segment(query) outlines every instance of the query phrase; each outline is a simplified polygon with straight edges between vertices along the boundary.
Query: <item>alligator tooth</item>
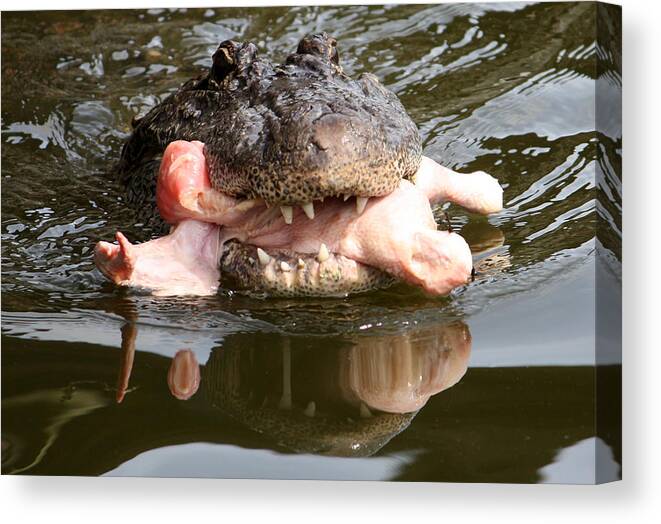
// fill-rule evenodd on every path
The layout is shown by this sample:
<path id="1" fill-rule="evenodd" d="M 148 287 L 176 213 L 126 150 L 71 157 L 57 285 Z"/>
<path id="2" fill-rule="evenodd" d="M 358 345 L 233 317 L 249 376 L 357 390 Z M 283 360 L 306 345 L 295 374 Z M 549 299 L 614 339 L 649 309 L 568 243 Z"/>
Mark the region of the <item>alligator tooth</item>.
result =
<path id="1" fill-rule="evenodd" d="M 323 242 L 320 246 L 317 258 L 320 263 L 326 261 L 329 257 L 329 252 L 326 245 Z"/>
<path id="2" fill-rule="evenodd" d="M 366 206 L 369 199 L 369 197 L 356 197 L 356 210 L 359 215 L 362 214 Z"/>
<path id="3" fill-rule="evenodd" d="M 304 269 L 306 264 L 305 263 L 303 260 L 304 259 L 299 258 L 297 263 L 297 267 L 300 269 Z"/>
<path id="4" fill-rule="evenodd" d="M 290 265 L 286 262 L 285 261 L 281 261 L 280 266 L 282 271 L 285 272 L 289 272 L 291 269 Z"/>
<path id="5" fill-rule="evenodd" d="M 293 220 L 293 208 L 290 206 L 281 206 L 280 209 L 283 216 L 286 224 L 291 224 Z"/>
<path id="6" fill-rule="evenodd" d="M 360 408 L 360 414 L 361 418 L 369 418 L 373 415 L 372 414 L 368 407 L 365 403 L 361 403 Z"/>
<path id="7" fill-rule="evenodd" d="M 352 195 L 350 194 L 345 194 L 343 197 L 343 199 L 345 202 L 350 198 L 351 198 Z"/>
<path id="8" fill-rule="evenodd" d="M 315 215 L 314 211 L 314 207 L 312 202 L 309 202 L 301 206 L 304 212 L 307 216 L 310 219 L 314 219 Z"/>
<path id="9" fill-rule="evenodd" d="M 314 401 L 310 401 L 307 406 L 303 413 L 304 413 L 305 416 L 310 417 L 314 417 L 316 410 L 316 405 Z"/>
<path id="10" fill-rule="evenodd" d="M 265 251 L 260 248 L 257 248 L 257 253 L 259 261 L 262 266 L 266 266 L 270 262 L 271 258 Z"/>

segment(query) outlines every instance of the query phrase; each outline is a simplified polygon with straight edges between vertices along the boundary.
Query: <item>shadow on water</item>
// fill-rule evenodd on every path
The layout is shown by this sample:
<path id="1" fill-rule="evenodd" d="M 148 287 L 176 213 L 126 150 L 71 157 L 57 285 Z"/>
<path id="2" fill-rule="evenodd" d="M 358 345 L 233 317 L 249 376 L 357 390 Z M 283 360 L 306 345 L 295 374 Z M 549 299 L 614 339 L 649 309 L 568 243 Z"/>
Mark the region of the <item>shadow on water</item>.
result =
<path id="1" fill-rule="evenodd" d="M 582 482 L 598 454 L 606 465 L 599 478 L 617 478 L 621 461 L 618 421 L 619 354 L 615 348 L 595 357 L 594 314 L 595 282 L 620 283 L 622 137 L 616 119 L 595 112 L 595 97 L 619 112 L 622 56 L 605 35 L 620 34 L 618 12 L 589 3 L 510 3 L 482 4 L 301 7 L 2 13 L 2 473 L 295 477 L 465 481 Z M 496 176 L 505 190 L 505 210 L 486 219 L 451 206 L 435 210 L 439 225 L 462 233 L 474 253 L 476 280 L 440 300 L 401 285 L 344 299 L 265 299 L 222 289 L 216 297 L 167 299 L 115 289 L 93 268 L 92 245 L 121 229 L 134 242 L 157 234 L 125 207 L 121 192 L 107 176 L 135 115 L 140 115 L 210 63 L 210 54 L 223 39 L 250 40 L 280 61 L 304 34 L 322 29 L 338 38 L 343 68 L 352 75 L 370 71 L 397 93 L 421 131 L 426 155 L 458 171 L 484 170 Z M 617 339 L 616 295 L 598 291 L 604 346 Z M 614 408 L 595 407 L 595 390 Z"/>

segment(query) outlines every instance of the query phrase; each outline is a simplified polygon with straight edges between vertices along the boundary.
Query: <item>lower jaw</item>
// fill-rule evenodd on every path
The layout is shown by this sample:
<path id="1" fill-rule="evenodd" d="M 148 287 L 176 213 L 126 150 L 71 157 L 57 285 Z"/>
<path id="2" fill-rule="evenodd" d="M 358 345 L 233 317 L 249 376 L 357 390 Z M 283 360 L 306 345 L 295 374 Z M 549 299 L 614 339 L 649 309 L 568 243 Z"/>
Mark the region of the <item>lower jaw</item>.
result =
<path id="1" fill-rule="evenodd" d="M 343 296 L 388 287 L 395 281 L 392 277 L 379 269 L 365 265 L 340 255 L 331 253 L 324 257 L 301 254 L 286 250 L 269 250 L 268 256 L 263 252 L 259 254 L 256 246 L 232 240 L 224 244 L 220 264 L 223 287 L 240 290 L 265 293 L 270 296 L 292 297 L 299 296 L 321 297 L 328 296 Z"/>

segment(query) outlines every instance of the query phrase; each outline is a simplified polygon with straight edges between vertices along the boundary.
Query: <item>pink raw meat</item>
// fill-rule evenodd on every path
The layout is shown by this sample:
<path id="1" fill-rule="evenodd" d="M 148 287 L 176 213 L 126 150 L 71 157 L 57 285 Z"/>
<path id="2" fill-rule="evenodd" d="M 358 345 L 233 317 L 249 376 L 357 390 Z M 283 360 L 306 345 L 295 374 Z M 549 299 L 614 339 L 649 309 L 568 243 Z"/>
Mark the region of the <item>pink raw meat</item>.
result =
<path id="1" fill-rule="evenodd" d="M 163 157 L 157 187 L 157 201 L 160 213 L 167 222 L 176 226 L 169 236 L 133 246 L 118 232 L 119 245 L 100 242 L 95 249 L 95 261 L 102 272 L 117 284 L 146 287 L 160 294 L 204 294 L 216 292 L 219 282 L 218 263 L 224 242 L 233 239 L 265 249 L 287 249 L 303 254 L 317 254 L 322 244 L 331 252 L 377 268 L 434 294 L 445 294 L 468 281 L 472 266 L 471 251 L 464 239 L 455 233 L 437 230 L 430 203 L 449 200 L 476 212 L 489 213 L 502 208 L 502 190 L 495 179 L 482 172 L 466 175 L 453 172 L 424 157 L 414 183 L 403 180 L 395 191 L 385 197 L 371 198 L 361 215 L 353 203 L 335 197 L 314 203 L 314 219 L 309 219 L 300 207 L 293 208 L 292 223 L 288 225 L 277 207 L 268 208 L 262 200 L 240 200 L 214 190 L 210 186 L 202 142 L 175 141 L 168 146 Z"/>

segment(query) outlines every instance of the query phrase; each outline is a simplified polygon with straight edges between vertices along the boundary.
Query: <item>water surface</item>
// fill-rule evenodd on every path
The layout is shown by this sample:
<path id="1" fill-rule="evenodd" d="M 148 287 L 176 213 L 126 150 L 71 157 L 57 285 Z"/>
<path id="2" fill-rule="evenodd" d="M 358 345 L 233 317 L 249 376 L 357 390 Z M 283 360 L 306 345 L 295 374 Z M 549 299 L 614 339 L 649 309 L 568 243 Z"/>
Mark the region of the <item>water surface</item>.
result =
<path id="1" fill-rule="evenodd" d="M 619 376 L 617 343 L 595 363 L 595 280 L 618 283 L 621 200 L 618 178 L 622 142 L 617 126 L 604 120 L 600 135 L 595 132 L 595 91 L 616 102 L 620 83 L 618 54 L 597 45 L 594 3 L 501 3 L 477 4 L 2 13 L 2 473 L 39 474 L 368 479 L 442 481 L 592 482 L 596 455 L 603 479 L 619 476 L 622 449 L 617 434 L 599 429 L 616 425 L 617 409 L 595 416 L 595 394 L 603 380 Z M 153 232 L 135 219 L 108 173 L 130 131 L 130 122 L 210 64 L 210 56 L 222 39 L 249 40 L 278 60 L 283 59 L 306 33 L 323 30 L 338 38 L 342 65 L 349 75 L 370 71 L 396 93 L 420 128 L 426 155 L 458 171 L 484 170 L 496 176 L 505 189 L 505 210 L 486 219 L 449 206 L 452 227 L 466 237 L 475 254 L 476 280 L 445 298 L 431 298 L 403 285 L 342 299 L 261 299 L 222 289 L 214 298 L 159 298 L 118 289 L 106 282 L 92 264 L 93 245 L 121 230 L 131 239 L 148 239 Z M 188 347 L 200 363 L 200 387 L 188 401 L 174 398 L 166 378 L 174 355 Z M 602 296 L 603 304 L 618 301 L 617 290 Z M 598 216 L 608 226 L 595 238 Z M 595 262 L 596 251 L 611 255 Z"/>

